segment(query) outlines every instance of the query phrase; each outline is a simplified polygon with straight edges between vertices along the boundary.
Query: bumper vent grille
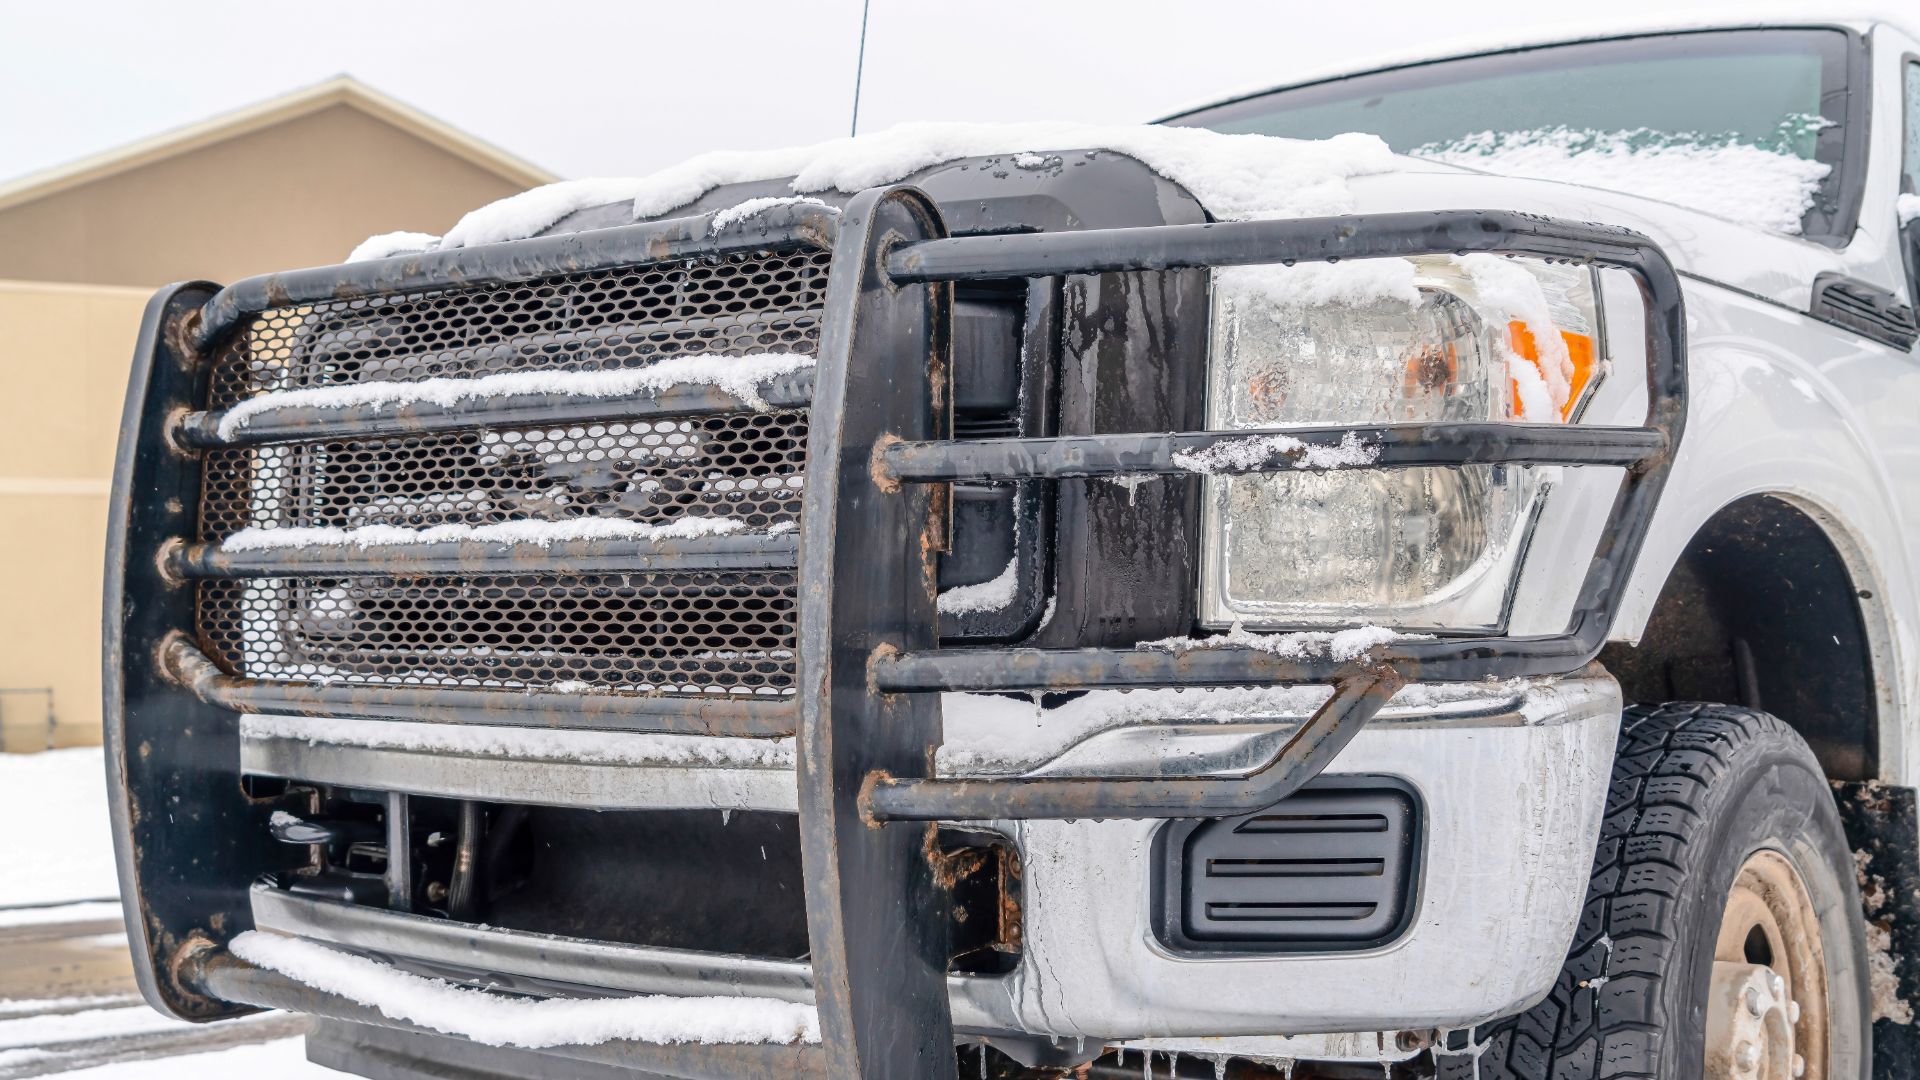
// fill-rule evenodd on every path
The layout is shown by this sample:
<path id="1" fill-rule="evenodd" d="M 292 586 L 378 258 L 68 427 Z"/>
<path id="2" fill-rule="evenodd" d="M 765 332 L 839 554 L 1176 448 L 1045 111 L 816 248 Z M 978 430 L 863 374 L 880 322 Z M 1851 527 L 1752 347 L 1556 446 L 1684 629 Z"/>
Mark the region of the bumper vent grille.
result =
<path id="1" fill-rule="evenodd" d="M 1160 930 L 1167 945 L 1193 951 L 1295 951 L 1363 948 L 1381 944 L 1400 934 L 1409 918 L 1417 872 L 1420 820 L 1413 792 L 1388 780 L 1327 779 L 1262 812 L 1226 820 L 1173 822 L 1161 834 Z"/>
<path id="2" fill-rule="evenodd" d="M 795 574 L 775 566 L 764 571 L 266 579 L 200 582 L 196 607 L 199 637 L 207 653 L 229 673 L 263 679 L 348 681 L 390 685 L 530 687 L 578 683 L 581 689 L 767 696 L 791 693 L 794 677 Z M 756 532 L 799 521 L 808 431 L 807 409 L 332 439 L 211 450 L 204 459 L 199 539 L 216 544 L 241 529 L 403 527 L 606 518 L 660 525 L 691 517 L 727 517 Z M 214 363 L 208 407 L 221 410 L 264 392 L 532 371 L 629 370 L 679 356 L 741 357 L 772 352 L 816 353 L 830 255 L 822 249 L 766 252 L 556 277 L 513 285 L 355 298 L 266 311 L 241 328 Z"/>

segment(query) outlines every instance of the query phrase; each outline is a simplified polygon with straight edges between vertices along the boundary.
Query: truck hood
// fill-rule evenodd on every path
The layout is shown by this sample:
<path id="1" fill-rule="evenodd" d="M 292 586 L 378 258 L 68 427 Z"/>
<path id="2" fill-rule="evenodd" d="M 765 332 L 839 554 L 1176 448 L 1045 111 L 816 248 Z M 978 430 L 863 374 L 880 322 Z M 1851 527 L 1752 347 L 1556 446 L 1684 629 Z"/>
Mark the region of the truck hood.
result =
<path id="1" fill-rule="evenodd" d="M 1433 161 L 1401 157 L 1397 170 L 1355 178 L 1349 185 L 1358 213 L 1463 209 L 1501 209 L 1610 224 L 1638 231 L 1658 243 L 1682 274 L 1801 311 L 1809 309 L 1814 278 L 1823 272 L 1858 273 L 1839 252 L 1821 244 L 1675 203 L 1617 190 L 1562 181 L 1499 175 Z"/>
<path id="2" fill-rule="evenodd" d="M 917 183 L 958 216 L 954 228 L 973 232 L 996 227 L 1095 228 L 1191 221 L 1302 217 L 1401 210 L 1505 209 L 1614 224 L 1647 233 L 1688 274 L 1804 311 L 1815 275 L 1843 267 L 1836 253 L 1819 245 L 1657 200 L 1571 183 L 1500 176 L 1394 154 L 1375 136 L 1351 133 L 1315 142 L 1148 125 L 922 123 L 787 150 L 710 153 L 646 177 L 566 181 L 511 196 L 467 214 L 442 238 L 406 232 L 372 238 L 349 260 L 508 241 L 538 235 L 609 227 L 644 219 L 762 206 L 802 198 L 838 204 L 854 191 L 895 182 Z"/>

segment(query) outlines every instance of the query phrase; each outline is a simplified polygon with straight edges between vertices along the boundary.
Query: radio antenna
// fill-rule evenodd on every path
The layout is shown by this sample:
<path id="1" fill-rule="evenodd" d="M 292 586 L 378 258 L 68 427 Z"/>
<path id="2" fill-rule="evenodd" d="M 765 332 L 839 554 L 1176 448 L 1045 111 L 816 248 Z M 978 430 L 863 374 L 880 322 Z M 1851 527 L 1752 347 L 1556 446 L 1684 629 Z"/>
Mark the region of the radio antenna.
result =
<path id="1" fill-rule="evenodd" d="M 857 136 L 862 77 L 864 65 L 864 54 L 870 4 L 871 0 L 862 0 L 862 14 L 853 102 L 850 136 Z"/>

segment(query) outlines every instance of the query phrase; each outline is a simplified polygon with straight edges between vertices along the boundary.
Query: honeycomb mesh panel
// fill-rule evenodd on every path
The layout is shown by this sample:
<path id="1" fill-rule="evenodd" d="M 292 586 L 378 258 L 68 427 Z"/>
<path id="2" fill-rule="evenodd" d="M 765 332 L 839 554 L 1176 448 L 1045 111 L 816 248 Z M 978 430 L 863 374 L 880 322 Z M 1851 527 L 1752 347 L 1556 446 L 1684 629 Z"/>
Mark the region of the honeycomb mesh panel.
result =
<path id="1" fill-rule="evenodd" d="M 283 579 L 202 582 L 198 602 L 201 632 L 220 666 L 253 678 L 361 682 L 398 685 L 515 687 L 578 684 L 620 691 L 775 695 L 790 692 L 794 678 L 795 576 L 789 571 L 606 574 L 551 577 L 520 575 L 403 578 Z"/>
<path id="2" fill-rule="evenodd" d="M 196 627 L 209 655 L 229 673 L 264 679 L 335 680 L 391 685 L 521 687 L 566 684 L 625 692 L 790 694 L 794 681 L 794 575 L 789 571 L 532 575 L 519 572 L 492 576 L 309 578 L 199 582 Z M 244 528 L 476 525 L 599 517 L 663 524 L 687 517 L 726 516 L 755 531 L 799 520 L 809 421 L 804 409 L 352 438 L 212 450 L 205 455 L 198 535 L 215 543 Z M 346 299 L 264 312 L 241 326 L 213 363 L 207 407 L 218 410 L 263 393 L 365 383 L 477 377 L 526 370 L 580 371 L 643 367 L 674 356 L 740 357 L 773 352 L 816 353 L 830 252 L 810 247 L 557 276 L 523 283 Z"/>
<path id="3" fill-rule="evenodd" d="M 471 377 L 522 370 L 590 370 L 638 367 L 673 356 L 816 351 L 830 253 L 811 248 L 561 276 L 512 285 L 357 298 L 266 311 L 242 327 L 213 363 L 209 408 L 223 409 L 258 393 L 378 381 L 415 381 L 436 377 Z"/>
<path id="4" fill-rule="evenodd" d="M 562 520 L 591 516 L 661 524 L 692 515 L 730 517 L 755 530 L 799 519 L 808 424 L 803 410 L 580 424 L 552 428 L 477 430 L 226 449 L 208 452 L 202 490 L 200 538 L 215 542 L 244 527 L 358 526 L 384 524 L 421 528 L 450 523 L 481 525 L 520 519 Z"/>

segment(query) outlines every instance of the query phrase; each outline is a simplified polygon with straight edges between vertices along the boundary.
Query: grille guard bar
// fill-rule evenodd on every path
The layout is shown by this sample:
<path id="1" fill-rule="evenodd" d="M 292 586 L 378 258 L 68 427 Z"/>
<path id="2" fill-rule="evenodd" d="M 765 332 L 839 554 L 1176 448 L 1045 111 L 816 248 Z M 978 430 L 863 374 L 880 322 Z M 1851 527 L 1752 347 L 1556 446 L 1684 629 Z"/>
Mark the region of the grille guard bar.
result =
<path id="1" fill-rule="evenodd" d="M 777 395 L 812 402 L 812 430 L 799 551 L 798 801 L 815 994 L 821 1015 L 825 1076 L 953 1076 L 939 887 L 917 821 L 1025 817 L 1168 817 L 1229 815 L 1265 808 L 1311 780 L 1406 680 L 1447 681 L 1574 672 L 1602 647 L 1680 441 L 1685 413 L 1684 315 L 1678 276 L 1655 244 L 1631 231 L 1488 210 L 947 238 L 936 207 L 915 188 L 897 186 L 860 193 L 842 210 L 782 207 L 716 235 L 707 216 L 250 279 L 224 290 L 198 282 L 170 287 L 150 304 L 130 390 L 116 478 L 109 534 L 105 671 L 112 812 L 139 979 L 149 1000 L 183 1018 L 230 1016 L 234 1003 L 323 1009 L 217 948 L 251 920 L 246 891 L 260 870 L 288 862 L 264 827 L 272 802 L 246 798 L 234 783 L 236 709 L 507 724 L 528 713 L 520 694 L 470 690 L 436 708 L 431 690 L 313 692 L 220 674 L 179 631 L 192 626 L 192 579 L 294 570 L 301 557 L 242 557 L 188 543 L 199 489 L 198 448 L 521 423 L 552 408 L 567 421 L 736 408 L 725 396 L 692 389 L 652 404 L 533 395 L 475 406 L 288 411 L 224 438 L 206 402 L 207 355 L 253 313 L 355 295 L 420 292 L 809 242 L 833 247 L 817 371 Z M 1620 466 L 1626 472 L 1564 633 L 1529 637 L 1456 637 L 1385 645 L 1354 662 L 1284 658 L 1248 649 L 939 649 L 934 574 L 947 535 L 948 483 L 1178 472 L 1172 454 L 1262 433 L 1246 431 L 953 441 L 948 363 L 953 281 L 1466 252 L 1524 255 L 1621 269 L 1635 277 L 1646 305 L 1648 421 L 1644 428 L 1489 423 L 1287 429 L 1306 446 L 1335 445 L 1350 434 L 1382 447 L 1376 468 L 1497 462 Z M 1331 681 L 1335 692 L 1267 767 L 1245 778 L 1163 780 L 1100 778 L 961 780 L 930 775 L 941 732 L 937 691 L 1246 685 Z M 611 708 L 621 695 L 572 695 L 568 700 L 601 729 L 787 733 L 781 715 L 728 717 L 730 702 Z M 630 559 L 650 567 L 719 551 L 627 545 L 554 553 L 618 570 Z M 754 1073 L 767 1063 L 721 1048 L 684 1048 L 684 1061 Z M 517 552 L 448 550 L 411 553 L 425 566 L 487 565 Z M 326 572 L 373 572 L 382 558 L 372 552 Z M 193 808 L 192 828 L 174 828 L 168 802 Z M 740 556 L 784 555 L 785 545 L 746 545 Z M 1247 471 L 1291 470 L 1281 452 Z"/>

